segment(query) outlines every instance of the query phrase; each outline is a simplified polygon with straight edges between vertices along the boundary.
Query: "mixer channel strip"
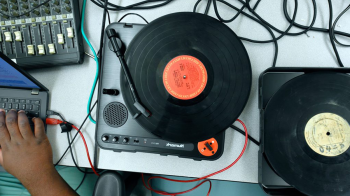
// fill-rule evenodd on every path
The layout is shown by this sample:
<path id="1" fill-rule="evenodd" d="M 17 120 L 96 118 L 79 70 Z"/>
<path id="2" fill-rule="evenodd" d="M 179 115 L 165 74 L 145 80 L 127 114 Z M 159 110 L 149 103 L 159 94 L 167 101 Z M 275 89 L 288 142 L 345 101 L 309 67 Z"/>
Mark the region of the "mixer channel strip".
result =
<path id="1" fill-rule="evenodd" d="M 79 64 L 83 62 L 84 53 L 80 28 L 80 19 L 79 2 L 76 0 L 52 0 L 46 3 L 47 0 L 0 0 L 0 51 L 12 59 L 16 59 L 18 64 L 25 68 L 40 68 L 64 65 Z M 37 7 L 44 2 L 44 5 Z M 30 13 L 27 12 L 33 9 Z"/>

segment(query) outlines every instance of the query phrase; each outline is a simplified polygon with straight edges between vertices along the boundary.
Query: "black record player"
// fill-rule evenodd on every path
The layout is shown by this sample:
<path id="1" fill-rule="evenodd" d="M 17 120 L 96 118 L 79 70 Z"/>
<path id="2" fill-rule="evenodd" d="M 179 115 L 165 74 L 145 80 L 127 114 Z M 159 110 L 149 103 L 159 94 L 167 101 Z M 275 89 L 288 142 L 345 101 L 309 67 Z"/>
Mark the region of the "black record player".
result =
<path id="1" fill-rule="evenodd" d="M 103 60 L 99 87 L 98 118 L 96 132 L 96 140 L 99 146 L 104 149 L 112 150 L 116 152 L 141 152 L 154 153 L 162 155 L 172 155 L 187 158 L 191 158 L 195 160 L 216 160 L 223 154 L 225 134 L 223 131 L 208 142 L 216 141 L 218 147 L 216 152 L 211 156 L 204 156 L 199 152 L 197 143 L 185 143 L 173 142 L 161 139 L 155 135 L 147 131 L 137 123 L 133 116 L 129 111 L 123 98 L 122 93 L 116 96 L 113 95 L 103 94 L 103 89 L 121 89 L 120 83 L 120 77 L 122 70 L 119 62 L 112 50 L 108 39 L 106 35 L 105 42 L 108 46 L 104 47 L 104 56 Z M 145 25 L 141 24 L 113 23 L 107 27 L 107 29 L 114 28 L 120 37 L 125 47 L 128 47 L 134 37 Z"/>
<path id="2" fill-rule="evenodd" d="M 101 71 L 100 78 L 96 135 L 96 141 L 101 148 L 117 151 L 142 152 L 158 153 L 164 155 L 173 155 L 200 160 L 216 160 L 222 155 L 224 147 L 224 132 L 238 117 L 247 103 L 251 87 L 251 70 L 249 58 L 243 44 L 230 28 L 214 18 L 201 14 L 185 12 L 170 14 L 159 18 L 147 25 L 118 23 L 113 23 L 106 28 L 107 35 L 104 40 L 105 45 Z M 124 52 L 119 49 L 124 47 L 125 59 L 121 56 Z M 122 40 L 122 44 L 117 39 Z"/>
<path id="3" fill-rule="evenodd" d="M 270 195 L 348 195 L 349 189 L 347 176 L 350 149 L 341 149 L 349 138 L 347 133 L 343 137 L 339 137 L 346 126 L 350 127 L 347 122 L 350 122 L 347 115 L 349 107 L 348 102 L 350 77 L 349 76 L 350 69 L 338 68 L 270 68 L 261 74 L 259 80 L 260 135 L 261 139 L 259 154 L 259 183 L 266 193 Z M 314 123 L 314 127 L 308 132 L 309 123 Z M 339 129 L 335 128 L 341 121 L 345 122 Z M 327 123 L 333 125 L 328 128 Z M 344 142 L 339 140 L 345 138 Z"/>

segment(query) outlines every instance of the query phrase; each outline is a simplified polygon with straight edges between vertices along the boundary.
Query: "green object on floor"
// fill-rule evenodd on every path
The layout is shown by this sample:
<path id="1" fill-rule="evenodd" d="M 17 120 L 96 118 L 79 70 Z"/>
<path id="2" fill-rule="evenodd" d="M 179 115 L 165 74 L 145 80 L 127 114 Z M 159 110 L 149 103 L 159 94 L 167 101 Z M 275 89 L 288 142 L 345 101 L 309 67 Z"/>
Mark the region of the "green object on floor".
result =
<path id="1" fill-rule="evenodd" d="M 22 196 L 30 195 L 24 186 L 13 176 L 8 173 L 4 172 L 0 172 L 0 196 L 13 196 L 15 195 Z M 74 189 L 78 188 L 77 187 L 80 183 L 82 179 L 84 174 L 79 171 L 74 167 L 61 166 L 57 166 L 56 168 L 59 173 L 66 182 Z M 79 195 L 86 196 L 90 196 L 93 194 L 94 186 L 96 182 L 98 177 L 93 174 L 87 174 L 86 178 L 85 178 L 84 182 L 77 192 Z"/>

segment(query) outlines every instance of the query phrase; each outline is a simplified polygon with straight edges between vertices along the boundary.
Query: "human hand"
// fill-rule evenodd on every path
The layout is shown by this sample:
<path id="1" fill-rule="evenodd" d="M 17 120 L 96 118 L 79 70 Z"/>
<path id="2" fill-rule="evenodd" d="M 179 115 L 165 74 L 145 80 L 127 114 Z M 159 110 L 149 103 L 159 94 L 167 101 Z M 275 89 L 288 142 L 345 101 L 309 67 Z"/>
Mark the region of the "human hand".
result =
<path id="1" fill-rule="evenodd" d="M 16 177 L 28 190 L 33 195 L 77 195 L 63 180 L 53 166 L 53 156 L 51 146 L 45 132 L 44 122 L 39 118 L 33 118 L 32 120 L 34 124 L 34 132 L 32 131 L 27 117 L 24 111 L 19 111 L 18 113 L 14 110 L 9 111 L 5 117 L 5 110 L 0 109 L 0 163 L 6 171 Z"/>
<path id="2" fill-rule="evenodd" d="M 6 171 L 13 175 L 24 184 L 30 183 L 37 174 L 48 171 L 54 170 L 51 146 L 45 132 L 44 124 L 40 118 L 36 118 L 32 119 L 35 126 L 34 134 L 29 124 L 28 119 L 24 111 L 19 111 L 18 113 L 14 110 L 9 111 L 5 118 L 5 110 L 0 110 L 0 144 L 2 148 L 0 155 L 0 163 Z"/>

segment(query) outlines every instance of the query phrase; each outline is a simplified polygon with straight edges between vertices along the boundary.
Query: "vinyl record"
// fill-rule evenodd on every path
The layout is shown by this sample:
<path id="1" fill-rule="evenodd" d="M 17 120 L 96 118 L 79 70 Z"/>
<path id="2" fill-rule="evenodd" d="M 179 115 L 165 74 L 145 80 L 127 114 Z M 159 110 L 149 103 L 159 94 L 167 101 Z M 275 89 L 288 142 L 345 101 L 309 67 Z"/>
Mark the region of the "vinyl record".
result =
<path id="1" fill-rule="evenodd" d="M 267 105 L 264 115 L 264 134 L 265 152 L 268 160 L 274 169 L 286 182 L 305 194 L 310 195 L 321 196 L 350 195 L 350 125 L 350 78 L 348 74 L 320 72 L 321 73 L 308 73 L 297 77 L 284 84 L 272 98 Z"/>
<path id="2" fill-rule="evenodd" d="M 136 121 L 147 130 L 163 139 L 178 142 L 197 142 L 210 138 L 229 127 L 238 117 L 245 106 L 250 93 L 251 85 L 251 67 L 247 53 L 242 43 L 230 28 L 213 18 L 202 14 L 192 13 L 177 13 L 168 15 L 155 20 L 142 29 L 135 37 L 127 49 L 125 57 L 139 97 L 143 105 L 152 113 L 152 117 L 139 116 Z M 132 115 L 137 112 L 133 106 L 133 101 L 128 84 L 125 79 L 124 73 L 121 74 L 121 83 L 123 96 Z"/>

